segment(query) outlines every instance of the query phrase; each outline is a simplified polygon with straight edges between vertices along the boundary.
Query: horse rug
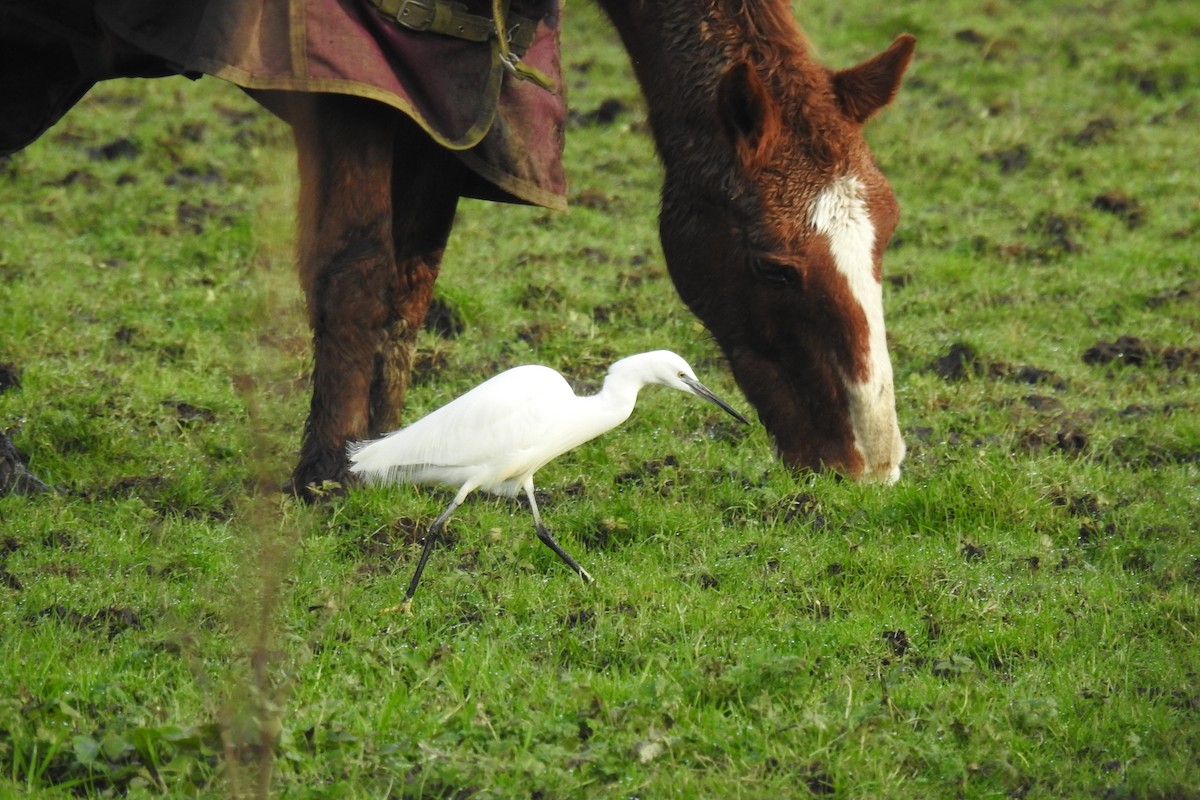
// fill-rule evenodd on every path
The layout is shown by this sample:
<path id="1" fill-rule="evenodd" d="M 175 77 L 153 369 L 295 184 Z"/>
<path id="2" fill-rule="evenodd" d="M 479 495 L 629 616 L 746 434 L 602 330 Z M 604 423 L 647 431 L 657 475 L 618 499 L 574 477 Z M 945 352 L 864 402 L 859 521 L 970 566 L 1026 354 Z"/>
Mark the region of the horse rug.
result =
<path id="1" fill-rule="evenodd" d="M 562 162 L 566 109 L 559 50 L 560 0 L 513 0 L 510 11 L 537 23 L 533 39 L 521 61 L 551 79 L 550 89 L 514 76 L 501 62 L 495 41 L 479 42 L 404 27 L 381 13 L 366 0 L 65 0 L 5 0 L 0 6 L 0 155 L 22 149 L 60 119 L 95 83 L 109 78 L 213 75 L 247 89 L 342 93 L 380 101 L 408 115 L 439 143 L 455 152 L 473 173 L 464 195 L 485 199 L 529 203 L 556 209 L 566 208 L 566 182 Z M 492 0 L 458 0 L 461 11 L 491 19 Z"/>

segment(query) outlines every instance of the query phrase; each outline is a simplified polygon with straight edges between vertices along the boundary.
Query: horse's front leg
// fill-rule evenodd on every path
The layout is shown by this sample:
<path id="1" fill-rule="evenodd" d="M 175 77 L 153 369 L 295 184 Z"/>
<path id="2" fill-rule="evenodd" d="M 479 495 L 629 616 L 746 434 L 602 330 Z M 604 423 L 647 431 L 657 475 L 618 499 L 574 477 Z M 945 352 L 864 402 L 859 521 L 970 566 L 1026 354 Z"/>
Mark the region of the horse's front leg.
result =
<path id="1" fill-rule="evenodd" d="M 424 318 L 453 218 L 465 168 L 400 113 L 373 102 L 329 95 L 313 95 L 288 110 L 295 131 L 300 168 L 299 262 L 314 339 L 313 394 L 299 460 L 292 477 L 291 490 L 308 500 L 327 481 L 346 482 L 344 443 L 385 433 L 395 427 L 408 383 L 416 336 Z"/>
<path id="2" fill-rule="evenodd" d="M 397 113 L 381 105 L 358 99 L 328 95 L 303 95 L 290 101 L 288 118 L 294 128 L 300 175 L 300 197 L 298 227 L 300 279 L 306 298 L 314 345 L 311 407 L 304 431 L 300 457 L 292 477 L 291 490 L 309 500 L 314 486 L 345 479 L 344 442 L 369 435 L 370 397 L 380 338 L 392 315 L 392 299 L 398 291 L 392 235 L 391 179 L 393 139 Z"/>

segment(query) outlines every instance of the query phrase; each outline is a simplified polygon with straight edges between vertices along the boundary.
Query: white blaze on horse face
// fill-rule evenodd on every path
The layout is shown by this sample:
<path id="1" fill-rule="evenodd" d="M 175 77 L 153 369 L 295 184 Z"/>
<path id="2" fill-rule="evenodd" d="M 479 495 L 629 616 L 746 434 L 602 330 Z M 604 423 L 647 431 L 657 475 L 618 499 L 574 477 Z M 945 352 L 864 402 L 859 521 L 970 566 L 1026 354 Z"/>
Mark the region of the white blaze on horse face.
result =
<path id="1" fill-rule="evenodd" d="M 815 230 L 825 236 L 837 269 L 847 280 L 851 293 L 862 309 L 868 328 L 868 375 L 865 381 L 857 381 L 842 371 L 850 402 L 851 421 L 856 440 L 855 445 L 863 459 L 865 477 L 891 484 L 898 479 L 905 448 L 896 420 L 892 365 L 887 350 L 883 310 L 882 287 L 876 277 L 874 260 L 876 233 L 864 196 L 864 185 L 856 176 L 844 176 L 836 179 L 818 195 L 812 207 L 809 221 Z"/>

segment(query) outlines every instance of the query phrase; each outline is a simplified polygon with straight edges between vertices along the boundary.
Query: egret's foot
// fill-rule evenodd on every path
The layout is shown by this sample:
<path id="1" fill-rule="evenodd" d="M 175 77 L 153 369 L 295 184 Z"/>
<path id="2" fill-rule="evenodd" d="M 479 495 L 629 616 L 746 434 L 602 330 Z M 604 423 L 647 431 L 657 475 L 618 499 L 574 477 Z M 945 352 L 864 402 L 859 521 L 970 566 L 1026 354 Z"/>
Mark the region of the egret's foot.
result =
<path id="1" fill-rule="evenodd" d="M 579 574 L 585 584 L 591 584 L 595 582 L 595 580 L 587 571 L 580 567 L 579 570 Z"/>
<path id="2" fill-rule="evenodd" d="M 396 613 L 400 613 L 407 616 L 412 616 L 412 599 L 410 598 L 401 603 L 401 604 L 385 608 L 379 611 L 379 615 L 386 615 Z"/>

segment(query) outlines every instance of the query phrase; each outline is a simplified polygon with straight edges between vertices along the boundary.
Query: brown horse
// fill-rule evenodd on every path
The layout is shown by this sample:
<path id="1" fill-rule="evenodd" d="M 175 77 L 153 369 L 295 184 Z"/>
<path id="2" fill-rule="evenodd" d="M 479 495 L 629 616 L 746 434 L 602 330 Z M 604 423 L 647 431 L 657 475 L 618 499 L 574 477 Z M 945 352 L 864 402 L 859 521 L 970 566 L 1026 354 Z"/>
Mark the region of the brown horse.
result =
<path id="1" fill-rule="evenodd" d="M 915 40 L 903 35 L 884 53 L 852 69 L 835 73 L 813 62 L 785 0 L 598 0 L 623 40 L 646 98 L 656 144 L 665 169 L 660 228 L 668 269 L 681 296 L 712 332 L 788 465 L 889 482 L 897 479 L 905 448 L 897 425 L 882 309 L 881 257 L 899 216 L 897 202 L 861 135 L 864 122 L 892 99 L 912 55 Z M 406 116 L 381 103 L 330 93 L 254 91 L 254 97 L 293 125 L 301 176 L 299 271 L 314 335 L 313 395 L 292 488 L 306 498 L 314 485 L 346 479 L 344 445 L 348 440 L 372 437 L 397 427 L 407 388 L 417 332 L 423 322 L 469 167 Z M 121 53 L 125 63 L 136 63 L 135 54 Z"/>

